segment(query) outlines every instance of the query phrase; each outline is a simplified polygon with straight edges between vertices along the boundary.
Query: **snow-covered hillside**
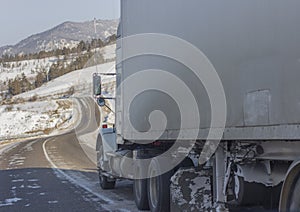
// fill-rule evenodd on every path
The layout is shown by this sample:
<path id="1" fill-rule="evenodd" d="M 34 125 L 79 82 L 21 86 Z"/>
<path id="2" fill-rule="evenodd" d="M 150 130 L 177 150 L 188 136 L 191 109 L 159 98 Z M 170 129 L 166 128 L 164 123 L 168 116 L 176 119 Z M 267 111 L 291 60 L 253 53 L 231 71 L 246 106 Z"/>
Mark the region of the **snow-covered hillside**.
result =
<path id="1" fill-rule="evenodd" d="M 21 77 L 22 73 L 24 73 L 27 78 L 30 82 L 33 82 L 38 72 L 48 72 L 50 68 L 53 63 L 57 62 L 58 59 L 63 59 L 62 55 L 60 58 L 53 57 L 37 60 L 26 60 L 22 61 L 5 63 L 7 65 L 3 66 L 4 65 L 0 63 L 0 84 L 3 84 L 8 82 L 8 80 L 13 79 L 17 77 Z M 114 60 L 115 58 L 115 50 L 116 46 L 114 43 L 113 45 L 109 45 L 97 50 L 99 52 L 103 55 L 104 60 Z M 70 63 L 71 62 L 73 58 L 71 58 L 66 62 Z"/>
<path id="2" fill-rule="evenodd" d="M 21 75 L 23 72 L 29 80 L 34 79 L 38 72 L 46 71 L 45 72 L 49 71 L 50 68 L 53 63 L 57 61 L 57 58 L 53 57 L 49 58 L 48 58 L 37 60 L 27 60 L 16 62 L 12 62 L 6 63 L 6 66 L 3 66 L 3 64 L 0 64 L 0 81 L 4 82 L 14 78 L 18 76 L 22 76 Z"/>
<path id="3" fill-rule="evenodd" d="M 104 48 L 100 49 L 100 52 L 103 56 L 105 60 L 115 59 L 116 55 L 116 44 L 112 44 L 114 45 L 110 45 L 103 47 Z"/>
<path id="4" fill-rule="evenodd" d="M 103 64 L 87 68 L 69 73 L 53 80 L 36 89 L 19 95 L 14 97 L 13 101 L 19 103 L 14 105 L 4 105 L 0 107 L 0 141 L 6 138 L 27 136 L 28 135 L 42 135 L 47 134 L 59 129 L 63 129 L 69 126 L 73 123 L 75 114 L 74 113 L 73 101 L 68 94 L 70 90 L 74 89 L 72 97 L 77 97 L 92 96 L 92 77 L 94 72 L 103 73 L 115 73 L 115 61 Z M 107 95 L 114 95 L 115 76 L 107 76 L 103 78 L 104 86 L 103 88 Z M 103 54 L 104 58 L 109 59 L 115 59 L 115 45 L 111 45 L 100 50 Z M 10 74 L 12 76 L 18 74 L 17 70 Z M 32 101 L 33 97 L 38 101 L 28 102 L 30 100 Z M 109 118 L 107 113 L 107 120 L 113 120 L 113 118 Z M 109 104 L 112 108 L 113 102 Z M 50 58 L 45 61 L 52 60 Z"/>
<path id="5" fill-rule="evenodd" d="M 20 98 L 25 99 L 29 99 L 32 97 L 43 98 L 48 97 L 46 98 L 57 97 L 55 98 L 62 97 L 66 93 L 72 88 L 74 88 L 76 97 L 77 96 L 87 95 L 90 96 L 92 91 L 92 79 L 93 73 L 97 72 L 102 73 L 114 72 L 115 68 L 115 62 L 111 62 L 91 67 L 84 69 L 72 72 L 55 79 L 34 90 L 15 96 L 14 99 L 18 99 Z M 104 80 L 112 79 L 114 77 L 108 77 Z"/>

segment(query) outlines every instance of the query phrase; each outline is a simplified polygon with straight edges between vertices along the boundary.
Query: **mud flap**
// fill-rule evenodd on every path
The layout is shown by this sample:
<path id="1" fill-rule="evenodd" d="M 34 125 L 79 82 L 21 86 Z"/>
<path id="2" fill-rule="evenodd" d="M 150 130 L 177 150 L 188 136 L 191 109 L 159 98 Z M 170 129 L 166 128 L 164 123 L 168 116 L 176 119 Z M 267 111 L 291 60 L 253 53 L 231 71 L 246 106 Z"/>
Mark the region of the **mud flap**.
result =
<path id="1" fill-rule="evenodd" d="M 197 170 L 194 168 L 180 168 L 174 175 L 171 179 L 170 193 L 171 195 L 171 212 L 192 211 L 213 211 L 213 201 L 211 185 L 211 180 L 212 170 Z"/>

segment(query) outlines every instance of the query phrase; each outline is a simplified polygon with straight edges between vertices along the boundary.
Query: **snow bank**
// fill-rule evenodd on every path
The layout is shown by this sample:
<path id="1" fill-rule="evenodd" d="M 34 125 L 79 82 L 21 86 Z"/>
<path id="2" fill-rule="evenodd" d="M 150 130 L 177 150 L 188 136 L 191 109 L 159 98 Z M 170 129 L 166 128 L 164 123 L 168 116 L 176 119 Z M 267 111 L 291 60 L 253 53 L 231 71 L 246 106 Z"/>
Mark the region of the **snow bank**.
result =
<path id="1" fill-rule="evenodd" d="M 15 138 L 45 134 L 49 134 L 55 130 L 65 128 L 64 124 L 72 118 L 73 114 L 73 110 L 72 101 L 68 100 L 55 100 L 51 101 L 39 102 L 31 103 L 27 103 L 16 105 L 6 105 L 0 107 L 0 118 L 1 122 L 0 127 L 0 141 Z"/>

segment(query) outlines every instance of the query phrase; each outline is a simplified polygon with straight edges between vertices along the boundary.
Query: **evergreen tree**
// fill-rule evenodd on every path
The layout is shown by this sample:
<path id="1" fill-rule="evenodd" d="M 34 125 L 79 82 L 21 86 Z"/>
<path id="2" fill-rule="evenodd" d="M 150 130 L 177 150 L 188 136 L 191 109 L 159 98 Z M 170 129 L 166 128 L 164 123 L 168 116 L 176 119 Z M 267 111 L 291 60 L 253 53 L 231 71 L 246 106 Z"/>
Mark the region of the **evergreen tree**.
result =
<path id="1" fill-rule="evenodd" d="M 38 72 L 38 73 L 35 80 L 35 87 L 37 88 L 42 86 L 47 80 L 46 73 L 44 72 Z"/>
<path id="2" fill-rule="evenodd" d="M 21 91 L 22 93 L 30 90 L 31 89 L 31 85 L 26 76 L 24 73 L 22 73 L 21 78 L 19 81 L 21 89 Z"/>

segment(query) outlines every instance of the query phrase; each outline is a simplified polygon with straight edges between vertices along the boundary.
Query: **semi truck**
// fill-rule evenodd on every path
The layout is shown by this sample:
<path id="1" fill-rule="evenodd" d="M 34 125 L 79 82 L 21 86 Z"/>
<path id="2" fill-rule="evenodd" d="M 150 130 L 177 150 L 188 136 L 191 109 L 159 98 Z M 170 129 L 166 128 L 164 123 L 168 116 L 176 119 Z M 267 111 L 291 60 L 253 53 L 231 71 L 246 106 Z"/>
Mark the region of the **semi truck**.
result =
<path id="1" fill-rule="evenodd" d="M 290 0 L 243 0 L 186 0 L 122 0 L 120 23 L 118 28 L 116 50 L 116 81 L 115 96 L 108 96 L 102 91 L 106 84 L 101 82 L 101 73 L 94 74 L 94 96 L 99 105 L 103 108 L 110 102 L 114 104 L 115 123 L 110 127 L 104 122 L 97 139 L 97 156 L 100 184 L 103 189 L 113 189 L 117 179 L 133 179 L 134 199 L 139 210 L 164 211 L 232 211 L 253 208 L 261 210 L 300 211 L 300 199 L 298 195 L 300 189 L 300 45 L 300 1 Z"/>

